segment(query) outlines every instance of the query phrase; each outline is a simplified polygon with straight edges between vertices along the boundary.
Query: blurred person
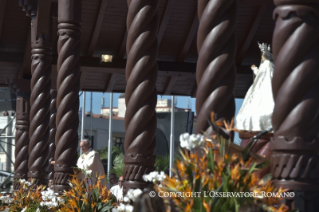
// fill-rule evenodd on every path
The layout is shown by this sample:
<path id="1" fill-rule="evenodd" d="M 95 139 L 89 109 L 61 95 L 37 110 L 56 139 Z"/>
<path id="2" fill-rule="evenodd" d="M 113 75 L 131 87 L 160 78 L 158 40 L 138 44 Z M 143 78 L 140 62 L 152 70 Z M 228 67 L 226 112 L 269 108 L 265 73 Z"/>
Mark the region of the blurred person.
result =
<path id="1" fill-rule="evenodd" d="M 108 187 L 111 188 L 116 185 L 118 185 L 118 179 L 116 174 L 114 173 L 110 173 L 109 180 L 109 182 Z"/>
<path id="2" fill-rule="evenodd" d="M 77 167 L 78 167 L 85 170 L 92 170 L 91 177 L 94 182 L 91 183 L 95 183 L 97 180 L 96 176 L 97 177 L 99 177 L 105 175 L 104 168 L 99 156 L 98 152 L 94 151 L 91 147 L 89 141 L 85 139 L 80 142 L 80 147 L 83 153 L 78 159 L 77 163 Z M 102 186 L 106 186 L 106 180 L 104 177 L 101 181 Z"/>
<path id="3" fill-rule="evenodd" d="M 119 203 L 123 202 L 123 187 L 124 177 L 122 176 L 121 175 L 118 181 L 118 185 L 114 185 L 110 190 L 113 195 L 116 196 L 117 200 Z"/>

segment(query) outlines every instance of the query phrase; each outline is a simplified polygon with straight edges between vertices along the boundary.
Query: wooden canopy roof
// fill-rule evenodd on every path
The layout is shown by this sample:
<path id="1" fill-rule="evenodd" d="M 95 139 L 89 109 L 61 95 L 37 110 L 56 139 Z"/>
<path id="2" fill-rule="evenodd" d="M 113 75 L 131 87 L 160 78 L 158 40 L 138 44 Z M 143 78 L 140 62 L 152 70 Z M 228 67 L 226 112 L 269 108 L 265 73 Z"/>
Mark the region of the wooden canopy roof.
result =
<path id="1" fill-rule="evenodd" d="M 126 27 L 127 5 L 126 0 L 82 0 L 81 72 L 81 90 L 103 92 L 124 92 L 126 84 L 125 75 L 126 57 L 125 48 L 127 34 Z M 197 0 L 160 0 L 158 11 L 160 21 L 158 35 L 159 50 L 158 55 L 158 70 L 157 89 L 159 94 L 195 96 L 196 92 L 196 64 L 198 55 L 196 45 L 198 24 L 197 5 Z M 235 96 L 242 99 L 252 82 L 252 72 L 249 67 L 253 64 L 259 65 L 260 60 L 260 52 L 256 41 L 271 43 L 274 24 L 272 17 L 274 6 L 272 0 L 238 0 L 238 8 L 236 32 L 237 36 L 237 80 L 235 90 Z M 28 82 L 31 76 L 30 66 L 31 62 L 30 31 L 30 19 L 19 5 L 18 0 L 0 0 L 0 87 L 7 87 L 7 79 L 19 79 L 21 86 L 28 86 Z M 55 87 L 57 52 L 56 48 L 57 38 L 57 0 L 47 0 L 39 5 L 38 14 L 42 14 L 44 18 L 39 19 L 40 24 L 48 23 L 48 19 L 52 19 L 53 60 L 52 87 Z M 105 64 L 100 63 L 101 54 L 113 54 L 113 62 Z"/>

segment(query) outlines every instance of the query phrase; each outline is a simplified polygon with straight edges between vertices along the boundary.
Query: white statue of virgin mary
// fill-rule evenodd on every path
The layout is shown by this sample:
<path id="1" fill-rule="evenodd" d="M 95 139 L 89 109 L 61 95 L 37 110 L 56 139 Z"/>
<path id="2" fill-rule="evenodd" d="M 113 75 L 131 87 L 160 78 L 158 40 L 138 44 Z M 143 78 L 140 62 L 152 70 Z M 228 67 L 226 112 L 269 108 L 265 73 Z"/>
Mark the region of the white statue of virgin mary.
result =
<path id="1" fill-rule="evenodd" d="M 254 80 L 253 84 L 249 89 L 246 95 L 243 103 L 241 109 L 240 109 L 236 118 L 236 128 L 243 131 L 256 132 L 264 131 L 272 127 L 271 119 L 274 107 L 274 102 L 272 90 L 272 80 L 274 68 L 273 58 L 270 52 L 270 45 L 258 43 L 260 49 L 262 54 L 261 63 L 258 69 L 255 65 L 250 66 L 256 76 Z"/>

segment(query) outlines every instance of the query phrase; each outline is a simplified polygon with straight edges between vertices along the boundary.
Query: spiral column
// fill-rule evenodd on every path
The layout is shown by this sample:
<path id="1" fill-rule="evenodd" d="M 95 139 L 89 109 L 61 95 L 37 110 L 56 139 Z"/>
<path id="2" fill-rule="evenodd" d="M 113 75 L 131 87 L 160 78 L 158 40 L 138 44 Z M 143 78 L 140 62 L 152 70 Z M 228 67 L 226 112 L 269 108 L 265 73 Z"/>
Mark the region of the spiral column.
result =
<path id="1" fill-rule="evenodd" d="M 220 0 L 216 1 L 204 0 L 198 0 L 198 6 L 199 26 L 197 40 L 198 58 L 196 74 L 197 87 L 196 104 L 197 120 L 196 133 L 206 132 L 210 134 L 214 132 L 209 125 L 207 119 L 210 116 L 211 112 L 215 112 L 217 120 L 224 120 L 229 121 L 233 118 L 235 110 L 235 105 L 233 91 L 235 86 L 236 76 L 236 67 L 235 63 L 236 47 L 236 39 L 235 30 L 237 11 L 237 5 L 236 0 L 230 0 L 224 1 Z"/>
<path id="2" fill-rule="evenodd" d="M 128 35 L 126 48 L 128 57 L 126 68 L 126 78 L 127 84 L 125 96 L 126 105 L 125 124 L 126 134 L 124 146 L 125 151 L 124 164 L 125 162 L 124 175 L 124 193 L 131 188 L 144 188 L 151 185 L 143 181 L 142 176 L 154 170 L 155 157 L 154 155 L 156 143 L 155 139 L 156 123 L 156 114 L 155 109 L 157 101 L 157 92 L 156 88 L 157 72 L 157 63 L 158 45 L 157 41 L 158 19 L 157 11 L 159 0 L 128 0 L 128 10 L 127 23 Z"/>
<path id="3" fill-rule="evenodd" d="M 58 54 L 57 69 L 58 73 L 57 80 L 57 95 L 56 102 L 57 106 L 56 123 L 56 133 L 55 144 L 56 148 L 55 152 L 54 179 L 54 188 L 55 192 L 60 193 L 69 188 L 68 182 L 69 174 L 73 174 L 72 167 L 76 166 L 77 158 L 78 134 L 77 132 L 79 123 L 78 111 L 79 109 L 79 99 L 78 95 L 80 88 L 80 52 L 81 24 L 81 0 L 58 0 L 58 33 L 59 37 L 58 42 Z"/>
<path id="4" fill-rule="evenodd" d="M 57 90 L 55 89 L 51 89 L 50 94 L 51 98 L 50 111 L 50 121 L 49 126 L 50 130 L 49 139 L 49 158 L 48 160 L 49 164 L 48 175 L 48 179 L 53 179 L 54 177 L 54 165 L 51 164 L 51 161 L 54 161 L 55 145 L 56 126 L 56 115 L 57 111 L 56 106 L 56 102 Z"/>
<path id="5" fill-rule="evenodd" d="M 318 203 L 319 195 L 319 159 L 318 155 L 319 151 L 319 63 L 319 0 L 275 0 L 276 8 L 273 14 L 276 24 L 273 36 L 273 51 L 275 62 L 275 67 L 272 86 L 275 105 L 272 121 L 274 132 L 274 137 L 271 142 L 271 147 L 273 152 L 271 158 L 271 171 L 277 186 L 282 186 L 301 193 L 295 197 L 295 206 L 302 211 L 317 211 L 312 207 Z"/>
<path id="6" fill-rule="evenodd" d="M 15 158 L 14 169 L 15 171 L 14 176 L 13 187 L 16 191 L 20 189 L 20 183 L 17 181 L 20 179 L 27 179 L 28 165 L 28 156 L 29 134 L 29 117 L 30 107 L 29 103 L 30 93 L 18 93 L 16 101 L 16 124 L 15 147 Z"/>
<path id="7" fill-rule="evenodd" d="M 32 76 L 31 80 L 30 115 L 30 124 L 29 135 L 30 141 L 29 145 L 28 178 L 33 179 L 35 184 L 46 184 L 47 182 L 48 159 L 49 147 L 48 143 L 49 135 L 50 104 L 51 74 L 52 46 L 49 35 L 37 34 L 36 17 L 32 15 L 31 20 L 31 60 L 32 58 L 31 67 L 31 72 Z"/>

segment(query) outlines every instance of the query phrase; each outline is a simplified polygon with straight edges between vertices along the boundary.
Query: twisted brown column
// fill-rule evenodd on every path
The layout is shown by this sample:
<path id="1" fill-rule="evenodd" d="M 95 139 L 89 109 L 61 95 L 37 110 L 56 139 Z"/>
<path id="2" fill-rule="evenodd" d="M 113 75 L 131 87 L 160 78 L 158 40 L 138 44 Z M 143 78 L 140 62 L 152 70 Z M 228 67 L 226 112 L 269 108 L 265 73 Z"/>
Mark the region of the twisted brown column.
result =
<path id="1" fill-rule="evenodd" d="M 275 106 L 272 121 L 274 132 L 274 137 L 270 144 L 273 151 L 271 169 L 276 185 L 291 189 L 295 191 L 301 191 L 306 192 L 295 202 L 295 206 L 303 211 L 317 211 L 313 208 L 313 204 L 318 203 L 319 179 L 319 141 L 318 137 L 319 125 L 319 36 L 319 0 L 275 0 L 276 8 L 274 12 L 274 18 L 277 22 L 273 36 L 273 51 L 275 62 L 275 69 L 273 79 L 273 93 L 275 101 Z M 313 194 L 317 194 L 317 198 L 314 198 Z"/>
<path id="2" fill-rule="evenodd" d="M 53 179 L 54 177 L 54 167 L 51 163 L 51 161 L 54 161 L 55 145 L 56 126 L 56 115 L 57 111 L 56 106 L 56 102 L 57 90 L 55 89 L 51 89 L 50 94 L 51 97 L 50 112 L 51 113 L 50 118 L 49 129 L 50 127 L 49 144 L 49 156 L 48 163 L 49 161 L 48 179 Z"/>
<path id="3" fill-rule="evenodd" d="M 125 97 L 127 110 L 125 116 L 125 124 L 126 134 L 124 146 L 125 152 L 125 156 L 124 161 L 125 165 L 124 172 L 124 193 L 131 188 L 143 188 L 150 185 L 142 180 L 142 175 L 154 170 L 155 157 L 154 155 L 156 143 L 155 139 L 156 121 L 156 114 L 155 109 L 157 101 L 157 92 L 156 88 L 157 72 L 157 59 L 158 47 L 157 40 L 158 20 L 157 9 L 159 0 L 128 0 L 128 8 L 127 26 L 128 30 L 127 47 L 126 46 L 128 56 L 126 70 L 126 76 L 127 84 Z"/>
<path id="4" fill-rule="evenodd" d="M 56 123 L 57 129 L 55 141 L 56 149 L 55 153 L 54 180 L 54 191 L 60 193 L 69 188 L 68 182 L 69 174 L 73 174 L 72 167 L 76 166 L 77 158 L 78 134 L 77 132 L 79 123 L 78 111 L 79 109 L 79 99 L 78 95 L 80 87 L 80 38 L 81 4 L 81 0 L 59 0 L 58 5 L 58 32 L 59 36 L 58 43 L 58 54 L 57 69 L 58 73 L 57 80 L 57 108 Z"/>
<path id="5" fill-rule="evenodd" d="M 233 118 L 235 110 L 234 96 L 233 93 L 236 77 L 236 67 L 235 63 L 236 47 L 236 39 L 235 30 L 237 7 L 236 0 L 219 1 L 199 0 L 198 3 L 198 13 L 200 22 L 199 27 L 197 41 L 197 46 L 199 54 L 197 65 L 196 77 L 198 88 L 196 98 L 196 111 L 198 115 L 197 122 L 196 133 L 203 133 L 201 132 L 213 133 L 213 130 L 209 126 L 207 119 L 213 111 L 217 116 L 217 120 L 223 119 L 229 121 Z"/>
<path id="6" fill-rule="evenodd" d="M 16 102 L 16 124 L 15 147 L 15 156 L 14 171 L 15 169 L 13 186 L 14 190 L 20 190 L 20 183 L 16 181 L 20 179 L 27 179 L 28 165 L 28 155 L 29 133 L 29 110 L 30 112 L 29 100 L 30 94 L 18 94 Z"/>
<path id="7" fill-rule="evenodd" d="M 48 157 L 49 149 L 48 141 L 49 137 L 50 101 L 51 75 L 52 45 L 51 46 L 49 35 L 37 34 L 36 18 L 32 16 L 31 25 L 31 45 L 32 49 L 31 52 L 32 56 L 31 71 L 32 77 L 31 81 L 30 114 L 30 127 L 29 134 L 30 132 L 29 154 L 28 169 L 29 167 L 28 177 L 33 179 L 35 184 L 47 184 Z"/>

